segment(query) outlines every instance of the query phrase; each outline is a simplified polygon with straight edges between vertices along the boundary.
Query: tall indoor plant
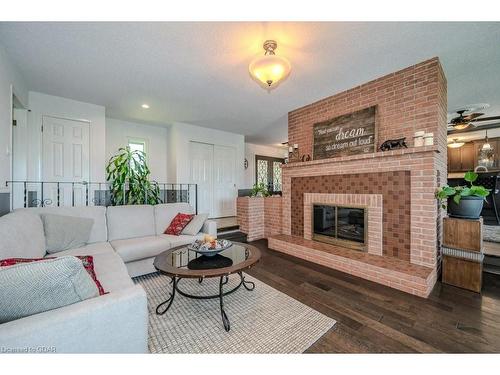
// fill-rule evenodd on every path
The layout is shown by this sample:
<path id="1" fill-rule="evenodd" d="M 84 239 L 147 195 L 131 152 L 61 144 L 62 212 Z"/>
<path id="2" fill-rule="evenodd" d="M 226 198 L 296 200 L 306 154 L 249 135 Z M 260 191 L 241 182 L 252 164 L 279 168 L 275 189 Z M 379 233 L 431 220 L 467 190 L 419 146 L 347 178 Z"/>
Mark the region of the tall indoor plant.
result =
<path id="1" fill-rule="evenodd" d="M 139 204 L 156 204 L 161 203 L 159 186 L 157 182 L 149 181 L 150 171 L 146 159 L 145 153 L 138 150 L 131 150 L 129 146 L 119 149 L 117 154 L 111 157 L 106 167 L 107 181 L 110 182 L 111 202 L 114 205 Z"/>
<path id="2" fill-rule="evenodd" d="M 465 181 L 469 183 L 469 186 L 449 186 L 447 185 L 438 189 L 436 196 L 442 203 L 443 208 L 448 208 L 448 212 L 450 216 L 472 219 L 476 219 L 480 217 L 481 212 L 484 202 L 489 194 L 489 190 L 482 186 L 473 185 L 479 174 L 469 171 L 464 176 Z"/>

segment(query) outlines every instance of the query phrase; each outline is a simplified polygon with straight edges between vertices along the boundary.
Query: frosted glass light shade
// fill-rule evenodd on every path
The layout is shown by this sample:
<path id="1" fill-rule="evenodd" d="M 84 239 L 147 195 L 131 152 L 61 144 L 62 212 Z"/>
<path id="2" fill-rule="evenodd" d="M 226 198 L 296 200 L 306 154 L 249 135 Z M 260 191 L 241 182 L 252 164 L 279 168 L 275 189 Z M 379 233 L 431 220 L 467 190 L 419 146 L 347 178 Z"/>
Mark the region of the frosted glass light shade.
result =
<path id="1" fill-rule="evenodd" d="M 263 87 L 269 90 L 275 87 L 286 78 L 287 78 L 291 70 L 291 64 L 287 59 L 281 56 L 276 56 L 275 51 L 277 44 L 275 40 L 268 40 L 264 43 L 263 47 L 266 52 L 263 56 L 256 57 L 249 65 L 249 72 L 253 79 Z"/>
<path id="2" fill-rule="evenodd" d="M 264 88 L 273 88 L 275 87 L 290 74 L 291 68 L 290 62 L 284 57 L 273 55 L 265 55 L 256 58 L 249 64 L 249 71 L 253 78 L 259 82 Z"/>

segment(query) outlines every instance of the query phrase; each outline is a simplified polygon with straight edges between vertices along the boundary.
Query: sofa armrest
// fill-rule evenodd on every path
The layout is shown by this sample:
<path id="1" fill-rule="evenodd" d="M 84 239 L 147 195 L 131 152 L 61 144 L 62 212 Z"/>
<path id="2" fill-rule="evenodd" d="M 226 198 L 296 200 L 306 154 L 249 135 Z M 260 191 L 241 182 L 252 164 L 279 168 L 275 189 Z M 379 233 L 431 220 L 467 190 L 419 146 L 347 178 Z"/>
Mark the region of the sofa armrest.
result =
<path id="1" fill-rule="evenodd" d="M 217 235 L 217 225 L 216 221 L 210 220 L 206 220 L 202 228 L 202 232 L 210 235 L 214 237 L 218 236 Z"/>
<path id="2" fill-rule="evenodd" d="M 84 353 L 143 353 L 148 352 L 148 313 L 146 293 L 141 286 L 137 285 L 131 287 L 77 303 L 5 323 L 0 325 L 0 346 L 5 352 L 22 350 L 31 352 Z"/>

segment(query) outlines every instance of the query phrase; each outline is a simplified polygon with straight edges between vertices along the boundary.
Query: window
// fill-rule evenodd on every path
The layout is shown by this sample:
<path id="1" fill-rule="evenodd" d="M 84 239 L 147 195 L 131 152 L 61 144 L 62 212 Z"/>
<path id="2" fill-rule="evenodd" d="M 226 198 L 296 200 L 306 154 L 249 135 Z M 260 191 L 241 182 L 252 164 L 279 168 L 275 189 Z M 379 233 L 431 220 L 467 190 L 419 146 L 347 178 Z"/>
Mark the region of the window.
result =
<path id="1" fill-rule="evenodd" d="M 255 168 L 256 174 L 255 181 L 258 183 L 263 183 L 268 188 L 269 192 L 281 192 L 282 187 L 281 178 L 281 166 L 284 162 L 284 159 L 279 158 L 256 155 L 255 158 Z"/>
<path id="2" fill-rule="evenodd" d="M 147 160 L 147 141 L 144 139 L 133 138 L 129 138 L 128 141 L 128 147 L 129 147 L 131 151 L 141 151 L 145 153 L 146 158 Z"/>
<path id="3" fill-rule="evenodd" d="M 131 151 L 139 151 L 146 152 L 146 141 L 144 140 L 135 140 L 129 139 L 128 144 L 129 148 L 130 146 Z"/>

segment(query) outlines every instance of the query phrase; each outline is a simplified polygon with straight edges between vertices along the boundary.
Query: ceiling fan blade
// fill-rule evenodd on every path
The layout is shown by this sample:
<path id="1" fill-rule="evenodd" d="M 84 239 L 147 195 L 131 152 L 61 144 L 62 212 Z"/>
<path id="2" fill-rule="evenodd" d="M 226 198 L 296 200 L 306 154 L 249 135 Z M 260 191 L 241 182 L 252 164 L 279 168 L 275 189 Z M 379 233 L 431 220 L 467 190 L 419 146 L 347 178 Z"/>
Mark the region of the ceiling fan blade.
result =
<path id="1" fill-rule="evenodd" d="M 483 113 L 473 113 L 463 116 L 463 120 L 466 121 L 470 121 L 474 119 L 483 115 L 485 114 Z"/>
<path id="2" fill-rule="evenodd" d="M 451 129 L 447 128 L 447 133 L 448 135 L 452 134 L 456 134 L 481 131 L 492 129 L 500 129 L 500 122 L 494 122 L 492 123 L 485 123 L 487 124 L 481 123 L 472 123 L 470 124 L 474 126 L 469 126 L 461 130 L 455 128 Z"/>
<path id="3" fill-rule="evenodd" d="M 491 117 L 486 117 L 478 119 L 473 120 L 474 122 L 485 121 L 500 120 L 500 116 L 489 116 Z"/>

